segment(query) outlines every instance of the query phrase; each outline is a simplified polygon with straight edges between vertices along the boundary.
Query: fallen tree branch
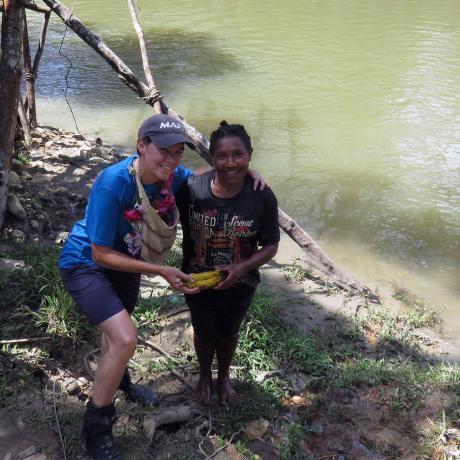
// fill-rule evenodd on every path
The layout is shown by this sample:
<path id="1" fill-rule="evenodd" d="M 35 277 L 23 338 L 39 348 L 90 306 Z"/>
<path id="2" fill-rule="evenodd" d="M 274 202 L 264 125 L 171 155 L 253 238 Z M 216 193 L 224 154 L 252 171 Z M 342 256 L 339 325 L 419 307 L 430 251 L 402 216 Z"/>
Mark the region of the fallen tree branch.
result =
<path id="1" fill-rule="evenodd" d="M 283 210 L 279 209 L 279 225 L 303 250 L 309 262 L 319 270 L 327 276 L 342 289 L 351 290 L 356 290 L 370 299 L 379 301 L 377 296 L 368 288 L 355 280 L 336 265 L 320 248 L 298 223 L 287 215 Z M 137 79 L 129 67 L 104 43 L 102 39 L 89 30 L 69 9 L 57 0 L 43 0 L 63 21 L 71 29 L 101 56 L 117 73 L 120 79 L 140 97 L 144 99 L 149 105 L 153 105 L 153 101 L 149 99 L 149 86 Z M 197 153 L 210 164 L 212 164 L 211 157 L 209 153 L 209 141 L 181 116 L 168 107 L 163 103 L 163 112 L 166 108 L 168 114 L 181 120 L 189 136 L 195 144 Z"/>
<path id="2" fill-rule="evenodd" d="M 154 343 L 144 339 L 140 336 L 138 339 L 139 344 L 141 344 L 149 347 L 153 349 L 161 354 L 167 358 L 174 361 L 178 358 L 175 358 L 171 355 L 165 350 L 161 347 L 155 344 Z"/>
<path id="3" fill-rule="evenodd" d="M 157 428 L 162 425 L 186 421 L 199 412 L 198 410 L 188 405 L 180 405 L 178 406 L 172 407 L 158 411 L 148 416 L 144 417 L 143 425 L 144 433 L 151 443 Z"/>
<path id="4" fill-rule="evenodd" d="M 283 375 L 285 371 L 282 369 L 277 369 L 279 370 L 265 371 L 261 371 L 255 378 L 255 382 L 257 383 L 261 383 L 266 379 L 279 375 Z"/>
<path id="5" fill-rule="evenodd" d="M 296 242 L 303 251 L 306 257 L 306 262 L 311 266 L 327 276 L 332 282 L 342 289 L 347 290 L 353 289 L 360 292 L 370 299 L 375 301 L 380 302 L 379 298 L 366 286 L 358 282 L 350 275 L 337 266 L 323 251 L 308 233 L 306 233 L 298 223 L 279 208 L 279 224 L 286 234 Z"/>
<path id="6" fill-rule="evenodd" d="M 157 345 L 140 337 L 139 336 L 138 342 L 143 345 L 151 348 L 160 353 L 167 358 L 173 361 L 176 359 L 165 350 Z M 166 363 L 170 372 L 178 378 L 188 389 L 193 391 L 193 388 L 185 377 L 178 371 L 174 367 L 170 366 Z"/>
<path id="7" fill-rule="evenodd" d="M 168 318 L 169 318 L 180 314 L 185 312 L 189 312 L 189 308 L 187 307 L 188 308 L 183 308 L 169 313 L 164 316 Z"/>

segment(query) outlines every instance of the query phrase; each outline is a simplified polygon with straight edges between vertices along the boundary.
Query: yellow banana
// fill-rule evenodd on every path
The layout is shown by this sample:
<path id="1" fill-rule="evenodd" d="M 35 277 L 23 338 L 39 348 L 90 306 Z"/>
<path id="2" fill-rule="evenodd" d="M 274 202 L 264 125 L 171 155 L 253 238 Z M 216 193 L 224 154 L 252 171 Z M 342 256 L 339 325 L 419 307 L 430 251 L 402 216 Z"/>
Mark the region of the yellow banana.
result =
<path id="1" fill-rule="evenodd" d="M 209 289 L 214 287 L 220 283 L 225 279 L 224 272 L 217 270 L 205 272 L 199 273 L 191 273 L 190 275 L 192 279 L 184 285 L 189 288 L 194 288 L 198 287 L 200 290 Z"/>

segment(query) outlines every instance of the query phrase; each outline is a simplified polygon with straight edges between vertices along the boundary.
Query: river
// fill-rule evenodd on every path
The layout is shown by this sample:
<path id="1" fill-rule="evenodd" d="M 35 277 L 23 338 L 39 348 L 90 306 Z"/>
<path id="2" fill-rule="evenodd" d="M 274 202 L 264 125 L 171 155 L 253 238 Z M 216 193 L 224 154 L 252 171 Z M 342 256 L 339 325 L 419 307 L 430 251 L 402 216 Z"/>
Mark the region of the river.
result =
<path id="1" fill-rule="evenodd" d="M 455 332 L 460 332 L 460 117 L 460 3 L 455 0 L 415 0 L 401 1 L 353 0 L 344 3 L 337 0 L 231 1 L 216 0 L 159 2 L 140 1 L 138 5 L 155 79 L 168 104 L 207 136 L 221 119 L 243 123 L 254 140 L 253 165 L 266 177 L 278 196 L 280 206 L 307 229 L 335 261 L 364 281 L 394 287 L 405 287 L 435 304 L 449 306 L 444 315 Z M 116 76 L 102 59 L 69 30 L 64 38 L 64 25 L 55 17 L 51 22 L 37 86 L 39 122 L 73 130 L 77 128 L 64 97 L 65 88 L 79 130 L 86 135 L 102 137 L 105 141 L 128 147 L 134 146 L 138 124 L 151 112 Z M 129 65 L 139 77 L 143 76 L 137 40 L 125 1 L 77 0 L 67 5 Z M 39 15 L 29 12 L 31 34 L 38 35 Z M 201 164 L 190 151 L 184 161 L 192 167 Z"/>

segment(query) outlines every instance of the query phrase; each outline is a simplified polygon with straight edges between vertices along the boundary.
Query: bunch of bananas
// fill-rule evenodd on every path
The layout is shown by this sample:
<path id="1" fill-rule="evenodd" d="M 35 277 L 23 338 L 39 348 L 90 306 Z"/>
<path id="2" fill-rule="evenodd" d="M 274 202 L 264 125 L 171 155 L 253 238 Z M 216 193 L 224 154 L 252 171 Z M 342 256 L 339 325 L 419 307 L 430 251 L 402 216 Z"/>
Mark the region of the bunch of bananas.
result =
<path id="1" fill-rule="evenodd" d="M 225 280 L 225 272 L 218 270 L 213 270 L 205 272 L 197 273 L 191 273 L 190 275 L 192 279 L 185 284 L 187 288 L 195 288 L 197 287 L 201 290 L 210 289 L 216 286 L 220 283 Z"/>

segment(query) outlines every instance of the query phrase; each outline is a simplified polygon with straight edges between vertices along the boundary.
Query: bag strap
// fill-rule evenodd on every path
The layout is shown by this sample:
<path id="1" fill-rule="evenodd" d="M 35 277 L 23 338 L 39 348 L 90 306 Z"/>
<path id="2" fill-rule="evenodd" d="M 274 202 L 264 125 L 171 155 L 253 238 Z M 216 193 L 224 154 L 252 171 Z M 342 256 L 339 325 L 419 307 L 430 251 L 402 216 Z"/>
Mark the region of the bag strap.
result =
<path id="1" fill-rule="evenodd" d="M 140 179 L 140 157 L 138 157 L 138 160 L 135 167 L 134 165 L 132 168 L 135 178 L 140 197 L 144 208 L 144 212 L 147 210 L 152 210 L 156 213 L 158 214 L 157 210 L 151 206 L 150 202 L 143 186 Z"/>

